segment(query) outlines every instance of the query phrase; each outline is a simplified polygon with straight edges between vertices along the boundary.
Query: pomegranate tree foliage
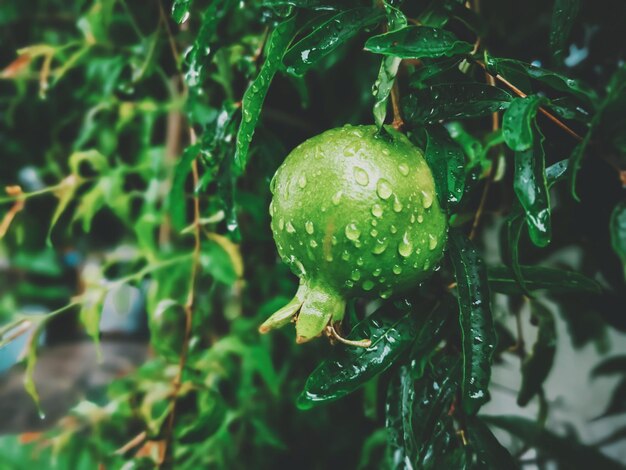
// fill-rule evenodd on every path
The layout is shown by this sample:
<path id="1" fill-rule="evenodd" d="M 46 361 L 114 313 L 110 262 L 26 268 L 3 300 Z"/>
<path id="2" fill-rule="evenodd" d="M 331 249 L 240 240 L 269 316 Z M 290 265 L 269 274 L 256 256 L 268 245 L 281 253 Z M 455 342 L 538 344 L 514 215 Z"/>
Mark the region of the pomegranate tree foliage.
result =
<path id="1" fill-rule="evenodd" d="M 121 311 L 129 310 L 129 287 L 141 288 L 153 354 L 145 365 L 112 383 L 97 399 L 84 400 L 34 444 L 19 446 L 9 437 L 1 441 L 2 462 L 25 467 L 92 468 L 280 468 L 516 468 L 532 448 L 538 465 L 553 461 L 561 468 L 622 468 L 592 444 L 559 432 L 567 423 L 554 421 L 544 385 L 556 353 L 557 317 L 563 320 L 575 348 L 594 343 L 599 351 L 608 351 L 608 329 L 625 330 L 626 205 L 622 186 L 626 180 L 626 77 L 623 2 L 452 0 L 387 1 L 333 0 L 179 0 L 173 1 L 88 0 L 73 2 L 34 0 L 0 5 L 1 180 L 7 194 L 1 198 L 2 287 L 0 345 L 27 336 L 25 387 L 38 404 L 37 384 L 33 380 L 40 334 L 47 330 L 49 339 L 79 327 L 98 344 L 103 303 L 108 299 Z M 277 257 L 269 226 L 269 180 L 288 152 L 301 141 L 333 126 L 392 122 L 425 151 L 451 225 L 446 257 L 430 279 L 398 298 L 350 305 L 343 328 L 349 338 L 373 340 L 367 350 L 318 342 L 296 347 L 291 330 L 260 337 L 256 329 L 267 315 L 288 302 L 296 281 Z M 538 404 L 538 417 L 486 416 L 479 410 L 488 401 L 492 364 L 515 359 L 521 358 L 518 405 Z M 597 365 L 591 378 L 608 375 L 621 379 L 601 418 L 625 412 L 625 357 L 616 355 Z M 35 304 L 48 313 L 24 315 L 24 308 Z M 603 441 L 623 440 L 624 428 Z M 523 331 L 537 340 L 524 345 Z"/>

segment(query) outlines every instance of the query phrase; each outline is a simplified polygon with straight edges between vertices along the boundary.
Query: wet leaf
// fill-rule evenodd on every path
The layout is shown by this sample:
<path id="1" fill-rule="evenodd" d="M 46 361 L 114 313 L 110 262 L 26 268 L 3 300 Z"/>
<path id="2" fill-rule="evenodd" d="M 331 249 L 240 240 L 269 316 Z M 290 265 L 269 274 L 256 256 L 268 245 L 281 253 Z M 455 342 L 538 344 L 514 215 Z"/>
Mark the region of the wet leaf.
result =
<path id="1" fill-rule="evenodd" d="M 556 352 L 556 346 L 557 336 L 554 316 L 551 311 L 542 304 L 535 300 L 531 301 L 531 308 L 532 316 L 536 319 L 538 326 L 538 332 L 536 340 L 529 355 L 525 358 L 521 368 L 522 374 L 522 384 L 518 395 L 517 402 L 519 406 L 526 406 L 531 399 L 538 393 L 540 393 L 543 384 L 551 370 Z"/>
<path id="2" fill-rule="evenodd" d="M 236 149 L 234 160 L 236 173 L 242 174 L 248 161 L 248 152 L 267 92 L 275 74 L 280 67 L 285 52 L 295 33 L 296 19 L 293 17 L 279 24 L 269 36 L 265 60 L 258 75 L 245 92 L 242 102 L 242 120 L 237 134 Z"/>
<path id="3" fill-rule="evenodd" d="M 388 442 L 391 452 L 392 468 L 413 468 L 413 463 L 417 458 L 417 445 L 412 423 L 413 417 L 413 408 L 415 401 L 414 379 L 409 366 L 402 365 L 393 376 L 388 387 L 385 406 L 386 412 L 385 425 L 388 435 Z"/>
<path id="4" fill-rule="evenodd" d="M 429 80 L 437 78 L 441 75 L 457 67 L 461 60 L 457 57 L 450 58 L 434 61 L 428 61 L 424 60 L 422 66 L 420 67 L 411 74 L 410 79 L 409 86 L 419 89 L 427 87 L 427 83 Z"/>
<path id="5" fill-rule="evenodd" d="M 321 402 L 334 401 L 356 390 L 372 378 L 387 369 L 394 362 L 396 358 L 410 346 L 414 340 L 418 323 L 415 312 L 411 310 L 403 312 L 399 311 L 394 307 L 383 307 L 354 327 L 348 338 L 357 339 L 369 338 L 373 341 L 369 348 L 345 347 L 334 357 L 322 362 L 312 373 L 307 380 L 305 387 L 298 400 L 298 408 L 307 409 Z"/>
<path id="6" fill-rule="evenodd" d="M 172 17 L 176 22 L 180 24 L 186 22 L 189 16 L 192 4 L 192 0 L 175 0 L 172 4 Z"/>
<path id="7" fill-rule="evenodd" d="M 37 408 L 40 417 L 44 419 L 45 415 L 41 407 L 39 395 L 34 380 L 34 374 L 37 361 L 37 356 L 39 340 L 40 335 L 44 329 L 45 325 L 45 321 L 38 321 L 28 340 L 26 354 L 26 369 L 24 375 L 24 388 L 33 400 Z"/>
<path id="8" fill-rule="evenodd" d="M 321 25 L 289 49 L 284 58 L 284 63 L 289 74 L 302 75 L 321 59 L 326 56 L 338 47 L 357 34 L 364 28 L 374 26 L 384 18 L 384 14 L 380 9 L 368 8 L 355 8 L 346 11 L 342 11 Z"/>
<path id="9" fill-rule="evenodd" d="M 488 399 L 488 387 L 490 379 L 492 359 L 496 341 L 496 335 L 491 313 L 489 286 L 487 279 L 487 270 L 481 257 L 468 238 L 458 231 L 454 230 L 450 232 L 450 256 L 454 269 L 457 286 L 462 338 L 463 360 L 463 406 L 469 414 L 475 414 Z"/>
<path id="10" fill-rule="evenodd" d="M 539 108 L 547 99 L 538 95 L 532 95 L 524 98 L 514 98 L 504 114 L 503 118 L 502 127 L 504 140 L 509 147 L 515 151 L 524 151 L 530 149 L 533 145 L 535 135 L 534 131 L 536 114 Z"/>
<path id="11" fill-rule="evenodd" d="M 459 203 L 464 193 L 465 173 L 465 156 L 460 146 L 451 138 L 446 129 L 441 126 L 427 126 L 428 142 L 426 148 L 425 157 L 429 165 L 433 172 L 438 191 L 437 192 L 442 207 L 454 207 Z"/>
<path id="12" fill-rule="evenodd" d="M 565 51 L 566 44 L 571 32 L 574 23 L 581 7 L 581 0 L 555 0 L 552 15 L 550 30 L 549 44 L 552 51 L 558 62 L 562 62 Z"/>
<path id="13" fill-rule="evenodd" d="M 512 98 L 510 94 L 498 88 L 478 83 L 452 83 L 435 85 L 424 89 L 412 92 L 403 99 L 403 113 L 405 120 L 411 124 L 420 124 L 458 118 L 472 118 L 490 115 L 494 112 L 507 108 Z"/>
<path id="14" fill-rule="evenodd" d="M 619 202 L 613 210 L 610 221 L 610 227 L 611 244 L 614 251 L 620 259 L 624 269 L 624 275 L 626 279 L 626 200 Z"/>
<path id="15" fill-rule="evenodd" d="M 373 94 L 375 98 L 375 103 L 373 109 L 373 113 L 376 125 L 381 129 L 385 120 L 387 109 L 387 104 L 401 60 L 396 57 L 384 57 L 381 63 L 377 79 L 373 87 Z M 386 2 L 384 2 L 385 9 L 387 13 L 387 21 L 389 30 L 394 30 L 406 26 L 407 20 L 400 10 L 397 9 Z"/>
<path id="16" fill-rule="evenodd" d="M 467 423 L 468 438 L 469 444 L 476 455 L 476 468 L 497 469 L 515 469 L 520 467 L 505 447 L 501 445 L 491 431 L 479 417 L 471 417 Z"/>
<path id="17" fill-rule="evenodd" d="M 181 231 L 187 223 L 187 212 L 186 191 L 185 184 L 188 176 L 192 170 L 192 164 L 198 155 L 200 148 L 199 143 L 186 148 L 181 157 L 176 164 L 171 190 L 169 194 L 169 212 L 174 228 Z"/>
<path id="18" fill-rule="evenodd" d="M 552 293 L 562 293 L 583 292 L 600 293 L 602 290 L 602 286 L 595 281 L 578 272 L 568 270 L 538 266 L 521 266 L 521 272 L 526 286 L 530 291 L 541 290 L 546 290 Z M 492 290 L 505 294 L 522 294 L 524 293 L 519 286 L 511 269 L 503 266 L 488 268 L 489 283 Z"/>
<path id="19" fill-rule="evenodd" d="M 520 203 L 524 210 L 531 240 L 536 246 L 545 247 L 551 240 L 551 216 L 550 199 L 545 172 L 545 159 L 543 147 L 543 136 L 534 122 L 533 124 L 535 137 L 531 139 L 532 148 L 515 152 L 514 190 Z"/>
<path id="20" fill-rule="evenodd" d="M 580 444 L 570 437 L 561 437 L 542 427 L 535 422 L 523 417 L 505 416 L 483 416 L 483 421 L 502 429 L 520 439 L 529 446 L 538 448 L 545 454 L 558 460 L 559 464 L 569 468 L 600 468 L 610 470 L 624 469 L 620 464 L 604 455 L 595 448 Z"/>
<path id="21" fill-rule="evenodd" d="M 466 42 L 458 40 L 452 33 L 446 30 L 434 28 L 427 26 L 407 26 L 401 29 L 372 37 L 365 43 L 365 49 L 374 53 L 403 58 L 412 58 L 416 59 L 425 58 L 447 57 L 469 53 L 474 46 Z"/>

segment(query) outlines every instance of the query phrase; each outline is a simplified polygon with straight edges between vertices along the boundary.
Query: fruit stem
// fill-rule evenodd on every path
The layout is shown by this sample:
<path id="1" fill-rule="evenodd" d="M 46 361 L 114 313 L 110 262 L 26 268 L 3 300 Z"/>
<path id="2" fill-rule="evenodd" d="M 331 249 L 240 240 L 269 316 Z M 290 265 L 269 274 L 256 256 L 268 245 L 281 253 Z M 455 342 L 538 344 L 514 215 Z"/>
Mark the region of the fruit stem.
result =
<path id="1" fill-rule="evenodd" d="M 349 340 L 341 336 L 340 335 L 332 324 L 329 324 L 326 328 L 326 333 L 330 338 L 339 342 L 346 345 L 357 347 L 369 348 L 371 345 L 371 339 L 353 340 Z"/>

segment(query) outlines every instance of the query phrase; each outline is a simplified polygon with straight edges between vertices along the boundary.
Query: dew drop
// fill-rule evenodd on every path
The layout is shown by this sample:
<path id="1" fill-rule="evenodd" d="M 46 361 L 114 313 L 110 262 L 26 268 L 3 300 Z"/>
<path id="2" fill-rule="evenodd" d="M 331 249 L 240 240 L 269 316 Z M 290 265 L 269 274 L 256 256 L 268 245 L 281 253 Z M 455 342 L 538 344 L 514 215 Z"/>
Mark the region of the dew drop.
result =
<path id="1" fill-rule="evenodd" d="M 382 269 L 381 268 L 377 268 L 373 271 L 372 275 L 375 277 L 381 276 L 380 275 L 382 271 Z"/>
<path id="2" fill-rule="evenodd" d="M 367 280 L 363 282 L 362 286 L 363 290 L 368 291 L 372 290 L 374 286 L 375 285 L 373 281 L 369 280 Z"/>
<path id="3" fill-rule="evenodd" d="M 346 250 L 344 250 L 341 256 L 341 257 L 344 261 L 348 261 L 350 259 L 350 255 L 348 251 Z"/>
<path id="4" fill-rule="evenodd" d="M 326 254 L 325 258 L 327 262 L 331 262 L 333 261 L 333 257 L 331 253 L 327 253 L 329 254 Z"/>
<path id="5" fill-rule="evenodd" d="M 391 225 L 390 228 L 390 232 L 393 234 L 397 233 L 397 227 L 396 229 L 395 225 Z"/>
<path id="6" fill-rule="evenodd" d="M 422 190 L 421 192 L 423 199 L 423 205 L 426 209 L 432 206 L 433 202 L 433 195 L 430 193 L 426 191 Z"/>
<path id="7" fill-rule="evenodd" d="M 382 178 L 378 180 L 377 187 L 377 193 L 378 195 L 381 199 L 386 200 L 390 197 L 393 191 L 391 185 L 386 179 Z"/>
<path id="8" fill-rule="evenodd" d="M 295 233 L 296 231 L 296 230 L 291 221 L 288 221 L 286 224 L 286 229 L 288 233 Z"/>
<path id="9" fill-rule="evenodd" d="M 318 245 L 317 241 L 315 240 L 310 240 L 310 243 L 309 243 L 312 248 L 316 248 Z"/>
<path id="10" fill-rule="evenodd" d="M 411 214 L 410 218 L 410 222 L 411 224 L 415 223 L 416 219 L 415 214 Z"/>
<path id="11" fill-rule="evenodd" d="M 399 168 L 399 170 L 403 176 L 408 176 L 410 170 L 408 164 L 404 163 L 401 163 L 398 168 Z"/>
<path id="12" fill-rule="evenodd" d="M 342 195 L 343 194 L 342 191 L 339 191 L 333 195 L 331 199 L 332 203 L 336 206 L 338 206 L 340 203 Z"/>
<path id="13" fill-rule="evenodd" d="M 331 238 L 331 243 L 333 246 L 337 245 L 338 241 L 336 236 L 333 235 Z"/>
<path id="14" fill-rule="evenodd" d="M 370 232 L 370 234 L 372 237 L 376 237 L 378 235 L 378 231 L 376 229 L 372 229 Z"/>
<path id="15" fill-rule="evenodd" d="M 363 186 L 367 186 L 369 182 L 369 177 L 367 171 L 362 168 L 358 167 L 354 167 L 354 176 L 355 180 L 358 184 Z"/>
<path id="16" fill-rule="evenodd" d="M 429 260 L 426 260 L 423 268 L 425 272 L 426 271 L 429 269 L 430 265 L 430 264 Z"/>
<path id="17" fill-rule="evenodd" d="M 280 220 L 279 218 L 278 226 L 280 230 L 283 230 L 285 225 L 284 221 L 285 220 L 281 218 Z"/>
<path id="18" fill-rule="evenodd" d="M 418 223 L 423 223 L 424 219 L 424 218 L 422 214 L 418 214 L 418 215 L 417 219 Z"/>
<path id="19" fill-rule="evenodd" d="M 387 239 L 377 239 L 372 249 L 372 253 L 376 254 L 380 254 L 382 253 L 386 250 L 388 243 Z"/>
<path id="20" fill-rule="evenodd" d="M 362 138 L 363 136 L 362 132 L 360 130 L 356 129 L 351 132 L 355 137 Z"/>
<path id="21" fill-rule="evenodd" d="M 372 219 L 371 221 L 371 225 L 375 227 L 376 225 L 377 227 L 377 223 L 378 223 L 376 219 Z"/>
<path id="22" fill-rule="evenodd" d="M 400 201 L 397 196 L 394 197 L 393 208 L 394 212 L 398 213 L 401 212 L 403 207 L 401 202 Z"/>
<path id="23" fill-rule="evenodd" d="M 358 257 L 356 261 L 356 263 L 358 266 L 362 266 L 364 263 L 364 259 L 362 257 Z"/>
<path id="24" fill-rule="evenodd" d="M 358 270 L 356 269 L 352 271 L 351 275 L 351 279 L 354 281 L 358 281 L 361 277 L 361 272 Z"/>
<path id="25" fill-rule="evenodd" d="M 357 154 L 360 149 L 360 142 L 356 141 L 358 142 L 353 142 L 348 145 L 344 148 L 344 156 L 347 157 L 351 157 Z"/>
<path id="26" fill-rule="evenodd" d="M 380 204 L 376 203 L 372 205 L 371 212 L 375 217 L 381 217 L 383 214 L 383 208 Z"/>
<path id="27" fill-rule="evenodd" d="M 392 269 L 393 273 L 397 275 L 401 274 L 402 270 L 401 266 L 397 265 L 394 265 Z"/>
<path id="28" fill-rule="evenodd" d="M 383 299 L 388 299 L 391 295 L 393 290 L 389 289 L 382 292 L 381 291 L 380 297 Z"/>
<path id="29" fill-rule="evenodd" d="M 398 247 L 398 251 L 401 256 L 406 258 L 407 257 L 411 255 L 413 248 L 412 243 L 408 237 L 408 233 L 405 232 L 402 239 L 399 244 Z"/>
<path id="30" fill-rule="evenodd" d="M 304 189 L 305 188 L 307 184 L 307 180 L 305 175 L 303 174 L 299 177 L 298 182 L 298 186 L 302 189 Z"/>
<path id="31" fill-rule="evenodd" d="M 360 236 L 361 232 L 358 228 L 355 223 L 351 223 L 345 226 L 345 234 L 348 239 L 354 241 L 358 240 L 359 236 Z"/>
<path id="32" fill-rule="evenodd" d="M 354 286 L 354 282 L 350 280 L 347 280 L 345 283 L 345 284 L 348 288 L 352 288 Z"/>
<path id="33" fill-rule="evenodd" d="M 314 226 L 312 222 L 310 221 L 306 221 L 305 224 L 305 229 L 308 234 L 312 235 L 314 232 Z"/>
<path id="34" fill-rule="evenodd" d="M 434 235 L 430 234 L 428 235 L 429 239 L 429 248 L 431 251 L 435 249 L 437 247 L 438 241 L 436 237 Z"/>

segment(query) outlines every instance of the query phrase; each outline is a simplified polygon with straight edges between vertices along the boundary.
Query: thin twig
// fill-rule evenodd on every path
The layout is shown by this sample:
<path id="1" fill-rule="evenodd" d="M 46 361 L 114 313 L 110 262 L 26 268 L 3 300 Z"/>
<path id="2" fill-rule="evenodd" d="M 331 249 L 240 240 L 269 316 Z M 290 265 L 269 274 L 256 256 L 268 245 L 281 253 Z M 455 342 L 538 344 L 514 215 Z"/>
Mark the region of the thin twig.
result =
<path id="1" fill-rule="evenodd" d="M 401 116 L 399 104 L 399 99 L 400 99 L 398 83 L 396 78 L 393 85 L 391 92 L 391 98 L 393 113 L 393 117 L 392 126 L 397 130 L 401 130 L 404 126 L 404 122 Z"/>

